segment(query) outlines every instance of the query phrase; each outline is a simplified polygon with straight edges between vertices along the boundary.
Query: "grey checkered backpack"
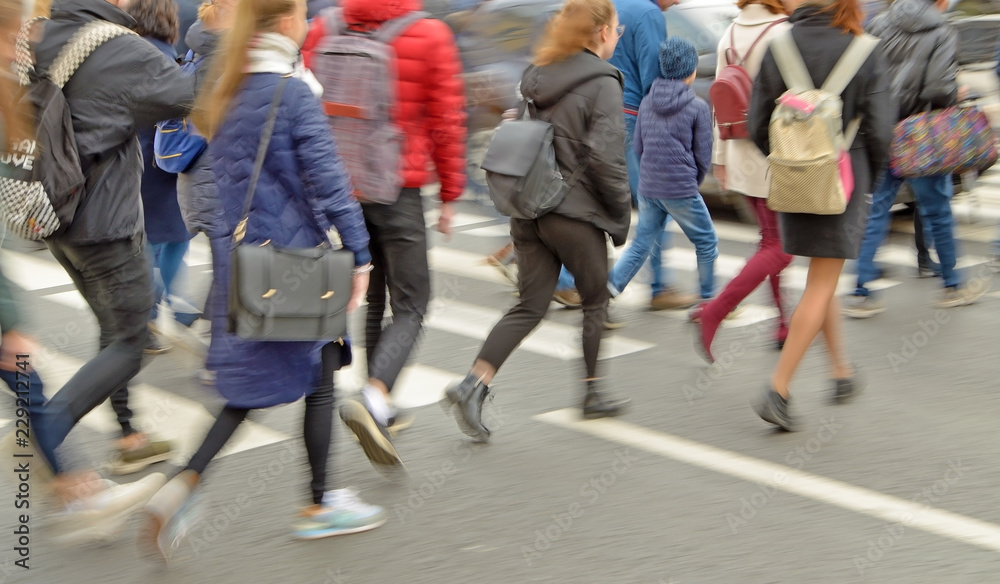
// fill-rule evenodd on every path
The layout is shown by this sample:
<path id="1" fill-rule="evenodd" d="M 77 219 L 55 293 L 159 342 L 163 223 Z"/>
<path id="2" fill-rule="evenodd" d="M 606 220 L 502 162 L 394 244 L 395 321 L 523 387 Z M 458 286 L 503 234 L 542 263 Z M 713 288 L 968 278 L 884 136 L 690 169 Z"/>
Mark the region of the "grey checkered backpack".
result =
<path id="1" fill-rule="evenodd" d="M 350 30 L 345 22 L 342 8 L 332 8 L 320 12 L 326 34 L 314 49 L 310 68 L 323 86 L 323 105 L 332 125 L 339 153 L 346 165 L 358 200 L 367 203 L 393 204 L 398 198 L 402 185 L 402 175 L 404 134 L 393 119 L 397 78 L 395 52 L 390 43 L 410 26 L 429 15 L 423 12 L 412 12 L 386 22 L 373 32 L 361 32 Z"/>
<path id="2" fill-rule="evenodd" d="M 126 28 L 104 21 L 93 21 L 81 27 L 60 51 L 48 71 L 34 71 L 29 43 L 32 26 L 44 19 L 33 19 L 22 27 L 18 36 L 15 69 L 22 87 L 21 105 L 34 113 L 34 138 L 14 142 L 0 157 L 0 216 L 9 231 L 25 239 L 38 240 L 60 234 L 68 227 L 74 216 L 83 194 L 85 179 L 82 171 L 70 112 L 62 88 L 91 53 L 108 40 L 126 34 L 136 34 Z"/>

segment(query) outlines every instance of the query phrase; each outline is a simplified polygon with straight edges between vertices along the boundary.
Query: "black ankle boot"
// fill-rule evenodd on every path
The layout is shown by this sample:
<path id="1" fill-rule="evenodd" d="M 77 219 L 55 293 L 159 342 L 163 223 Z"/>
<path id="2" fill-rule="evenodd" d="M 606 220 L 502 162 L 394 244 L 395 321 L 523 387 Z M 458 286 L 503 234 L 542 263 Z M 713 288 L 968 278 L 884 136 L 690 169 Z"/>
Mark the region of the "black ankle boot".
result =
<path id="1" fill-rule="evenodd" d="M 460 382 L 453 384 L 446 390 L 445 398 L 441 402 L 442 407 L 453 414 L 462 432 L 478 441 L 487 442 L 491 432 L 483 425 L 481 420 L 483 403 L 490 393 L 489 387 L 471 373 Z"/>
<path id="2" fill-rule="evenodd" d="M 630 399 L 610 400 L 605 398 L 598 389 L 598 380 L 587 380 L 586 394 L 583 403 L 583 417 L 586 419 L 596 419 L 606 417 L 613 417 L 619 415 L 623 412 L 625 404 L 629 403 Z"/>

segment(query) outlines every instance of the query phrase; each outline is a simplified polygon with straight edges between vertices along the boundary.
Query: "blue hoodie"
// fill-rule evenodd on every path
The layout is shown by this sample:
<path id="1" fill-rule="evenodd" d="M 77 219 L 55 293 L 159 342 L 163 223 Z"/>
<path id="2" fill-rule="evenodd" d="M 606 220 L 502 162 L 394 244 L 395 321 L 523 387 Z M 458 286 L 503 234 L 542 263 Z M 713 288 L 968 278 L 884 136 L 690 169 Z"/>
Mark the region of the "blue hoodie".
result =
<path id="1" fill-rule="evenodd" d="M 613 55 L 609 62 L 621 71 L 625 77 L 624 104 L 626 109 L 636 110 L 654 82 L 659 76 L 658 47 L 666 38 L 666 24 L 664 16 L 656 0 L 614 0 L 620 23 L 626 27 Z"/>
<path id="2" fill-rule="evenodd" d="M 699 195 L 699 187 L 710 166 L 713 139 L 710 109 L 707 103 L 696 96 L 692 88 L 682 81 L 661 79 L 654 82 L 650 92 L 642 101 L 634 135 L 634 149 L 640 157 L 639 192 L 646 198 L 674 199 Z"/>

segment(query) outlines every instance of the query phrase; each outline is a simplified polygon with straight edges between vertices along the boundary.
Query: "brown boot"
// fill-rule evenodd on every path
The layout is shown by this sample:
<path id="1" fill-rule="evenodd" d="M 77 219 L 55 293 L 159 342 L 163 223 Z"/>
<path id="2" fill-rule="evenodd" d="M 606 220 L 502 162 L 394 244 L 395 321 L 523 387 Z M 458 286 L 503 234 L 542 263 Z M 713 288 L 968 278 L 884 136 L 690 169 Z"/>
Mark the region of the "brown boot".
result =
<path id="1" fill-rule="evenodd" d="M 683 294 L 678 292 L 672 288 L 668 288 L 663 291 L 652 298 L 650 305 L 650 310 L 657 310 L 680 309 L 688 308 L 696 304 L 700 300 L 695 294 Z"/>

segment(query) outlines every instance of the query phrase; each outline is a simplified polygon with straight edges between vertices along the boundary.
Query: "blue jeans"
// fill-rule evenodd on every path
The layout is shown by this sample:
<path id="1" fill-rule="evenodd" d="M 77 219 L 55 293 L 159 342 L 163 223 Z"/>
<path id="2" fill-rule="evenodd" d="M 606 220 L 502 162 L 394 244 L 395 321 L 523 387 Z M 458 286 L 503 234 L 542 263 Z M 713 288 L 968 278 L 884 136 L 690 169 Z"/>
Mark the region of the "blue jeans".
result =
<path id="1" fill-rule="evenodd" d="M 950 175 L 908 179 L 914 194 L 917 210 L 921 217 L 923 228 L 929 235 L 928 239 L 933 241 L 939 257 L 945 286 L 957 286 L 960 282 L 954 269 L 956 258 L 956 249 L 953 233 L 953 221 L 950 205 L 953 188 Z M 874 193 L 866 230 L 857 262 L 858 282 L 855 294 L 861 296 L 871 295 L 865 285 L 879 277 L 879 272 L 874 263 L 874 256 L 882 242 L 886 239 L 890 226 L 890 211 L 903 180 L 896 177 L 887 169 Z"/>
<path id="2" fill-rule="evenodd" d="M 672 232 L 666 229 L 670 216 L 650 250 L 649 259 L 652 276 L 652 293 L 654 297 L 668 288 L 671 274 L 668 267 L 663 267 L 662 256 L 662 251 L 670 249 L 672 242 Z M 624 114 L 625 132 L 625 156 L 630 189 L 633 203 L 638 204 L 639 162 L 639 156 L 635 153 L 633 139 L 637 117 L 629 114 Z M 562 291 L 575 288 L 575 282 L 571 274 L 563 267 L 560 274 L 557 286 L 557 291 Z"/>
<path id="3" fill-rule="evenodd" d="M 161 300 L 165 300 L 170 304 L 172 295 L 176 296 L 177 292 L 173 285 L 178 274 L 184 265 L 183 259 L 190 245 L 190 241 L 178 242 L 150 243 L 148 247 L 151 257 L 150 261 L 154 268 L 159 270 L 159 278 L 154 269 L 154 303 L 151 315 L 151 320 L 155 320 L 157 313 L 157 308 Z M 193 307 L 189 302 L 184 302 L 183 306 L 174 307 L 176 320 L 185 326 L 189 326 L 199 317 L 199 313 L 191 311 Z"/>
<path id="4" fill-rule="evenodd" d="M 17 394 L 19 398 L 27 398 L 27 409 L 31 426 L 28 431 L 31 436 L 31 428 L 37 431 L 37 427 L 45 422 L 40 415 L 43 407 L 47 401 L 43 392 L 43 384 L 37 372 L 33 370 L 27 373 L 4 370 L 0 370 L 0 379 L 7 384 L 11 391 Z M 36 439 L 35 443 L 39 446 L 53 471 L 57 473 L 61 470 L 54 452 L 51 448 L 42 448 Z M 26 390 L 26 393 L 18 393 L 20 390 Z"/>
<path id="5" fill-rule="evenodd" d="M 664 199 L 648 198 L 639 196 L 639 220 L 635 237 L 630 245 L 613 267 L 609 276 L 609 282 L 614 293 L 620 293 L 635 276 L 653 249 L 659 233 L 663 232 L 668 218 L 672 216 L 695 247 L 698 265 L 701 297 L 706 299 L 714 296 L 714 263 L 718 255 L 718 240 L 711 217 L 703 199 L 700 195 L 675 199 Z"/>

